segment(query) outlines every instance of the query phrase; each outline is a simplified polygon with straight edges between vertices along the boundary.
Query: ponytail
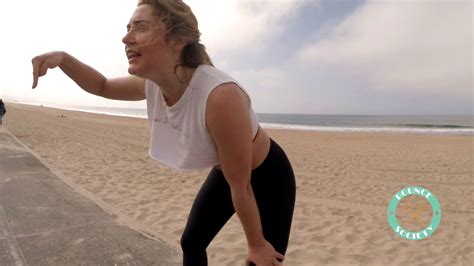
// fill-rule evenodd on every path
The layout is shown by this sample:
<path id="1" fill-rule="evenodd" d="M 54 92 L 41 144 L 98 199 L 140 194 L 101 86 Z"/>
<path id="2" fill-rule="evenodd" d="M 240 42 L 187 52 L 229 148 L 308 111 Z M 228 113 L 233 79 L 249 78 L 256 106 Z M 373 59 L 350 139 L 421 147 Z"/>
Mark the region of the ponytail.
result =
<path id="1" fill-rule="evenodd" d="M 213 64 L 209 56 L 206 51 L 206 49 L 204 45 L 198 42 L 192 42 L 183 47 L 181 54 L 180 61 L 181 65 L 191 68 L 196 68 L 201 64 L 205 64 L 213 66 Z"/>

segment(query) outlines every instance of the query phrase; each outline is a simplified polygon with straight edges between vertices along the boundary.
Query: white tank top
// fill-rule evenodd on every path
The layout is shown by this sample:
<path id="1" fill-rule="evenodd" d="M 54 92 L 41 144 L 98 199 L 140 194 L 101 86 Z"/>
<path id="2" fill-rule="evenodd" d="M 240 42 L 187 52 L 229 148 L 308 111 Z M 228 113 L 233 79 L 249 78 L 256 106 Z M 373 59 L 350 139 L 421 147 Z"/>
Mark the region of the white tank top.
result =
<path id="1" fill-rule="evenodd" d="M 220 84 L 232 82 L 236 84 L 250 97 L 246 90 L 234 79 L 225 73 L 209 65 L 199 65 L 194 73 L 187 88 L 181 98 L 171 107 L 167 106 L 164 100 L 160 89 L 152 80 L 146 80 L 145 84 L 148 118 L 151 132 L 149 153 L 150 157 L 176 169 L 186 171 L 200 170 L 220 164 L 216 146 L 205 124 L 205 114 L 207 98 L 211 91 Z M 259 125 L 257 116 L 250 105 L 250 118 L 252 126 L 252 140 L 256 136 Z"/>

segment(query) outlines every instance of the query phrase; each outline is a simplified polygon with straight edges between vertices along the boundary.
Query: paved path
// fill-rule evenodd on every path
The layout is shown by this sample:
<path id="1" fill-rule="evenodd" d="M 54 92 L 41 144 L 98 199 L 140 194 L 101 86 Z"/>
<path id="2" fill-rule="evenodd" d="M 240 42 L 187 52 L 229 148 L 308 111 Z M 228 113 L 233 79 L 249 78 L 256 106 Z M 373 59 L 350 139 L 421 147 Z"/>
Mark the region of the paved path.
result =
<path id="1" fill-rule="evenodd" d="M 150 238 L 128 227 L 119 224 L 116 216 L 105 212 L 97 204 L 76 192 L 48 169 L 40 160 L 5 129 L 0 127 L 0 265 L 167 265 L 181 265 L 181 258 L 176 249 L 162 241 Z"/>

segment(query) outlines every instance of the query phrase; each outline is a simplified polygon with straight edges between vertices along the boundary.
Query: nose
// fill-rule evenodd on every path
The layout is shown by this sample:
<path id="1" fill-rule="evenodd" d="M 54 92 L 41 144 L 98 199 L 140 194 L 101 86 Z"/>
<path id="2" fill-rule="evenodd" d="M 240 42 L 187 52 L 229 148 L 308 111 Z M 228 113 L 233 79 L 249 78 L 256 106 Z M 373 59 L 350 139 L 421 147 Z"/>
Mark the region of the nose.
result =
<path id="1" fill-rule="evenodd" d="M 128 31 L 122 39 L 122 42 L 126 45 L 134 43 L 135 41 L 131 33 L 131 31 L 129 31 L 129 33 Z"/>

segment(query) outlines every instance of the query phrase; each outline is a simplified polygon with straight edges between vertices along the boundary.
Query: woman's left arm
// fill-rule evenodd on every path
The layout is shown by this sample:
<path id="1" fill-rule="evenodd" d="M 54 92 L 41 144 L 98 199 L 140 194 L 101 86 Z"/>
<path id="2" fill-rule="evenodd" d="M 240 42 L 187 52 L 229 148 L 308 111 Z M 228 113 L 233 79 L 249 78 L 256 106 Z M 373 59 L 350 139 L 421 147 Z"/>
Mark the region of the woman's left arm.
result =
<path id="1" fill-rule="evenodd" d="M 250 181 L 251 175 L 252 153 L 252 134 L 250 116 L 248 106 L 244 97 L 246 97 L 243 91 L 234 83 L 226 83 L 215 88 L 210 94 L 208 98 L 206 110 L 206 125 L 215 142 L 219 156 L 220 164 L 225 177 L 231 189 L 232 199 L 234 207 L 243 227 L 247 240 L 249 248 L 249 256 L 256 260 L 257 265 L 272 265 L 272 263 L 278 262 L 276 258 L 282 259 L 282 255 L 277 253 L 269 243 L 264 239 L 260 216 Z"/>

